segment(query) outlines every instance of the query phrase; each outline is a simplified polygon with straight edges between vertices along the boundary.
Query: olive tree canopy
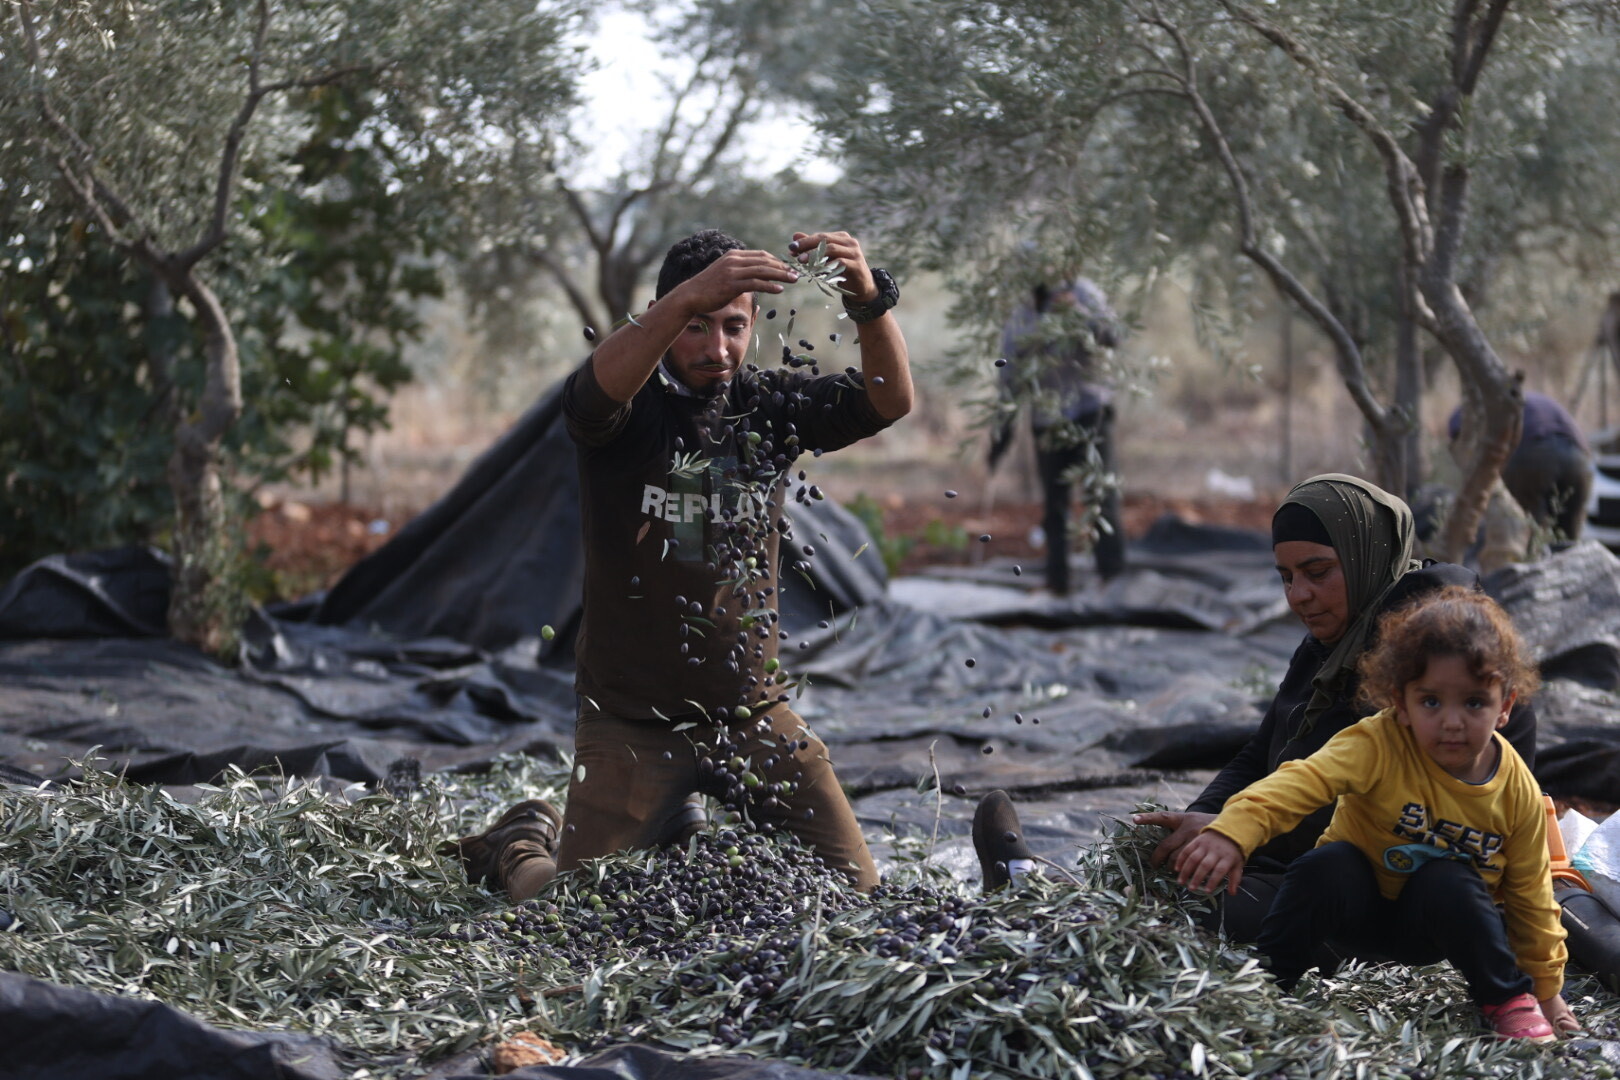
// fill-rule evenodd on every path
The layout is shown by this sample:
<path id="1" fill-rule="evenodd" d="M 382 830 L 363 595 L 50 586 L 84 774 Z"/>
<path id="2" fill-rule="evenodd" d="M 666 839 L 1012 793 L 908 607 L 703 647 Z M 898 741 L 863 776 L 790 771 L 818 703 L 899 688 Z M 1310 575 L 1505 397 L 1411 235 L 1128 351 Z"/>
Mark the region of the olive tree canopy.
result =
<path id="1" fill-rule="evenodd" d="M 963 297 L 962 314 L 986 327 L 1001 319 L 1031 276 L 1100 266 L 1143 280 L 1176 266 L 1232 295 L 1248 279 L 1266 279 L 1326 335 L 1341 379 L 1370 436 L 1375 478 L 1394 491 L 1409 488 L 1416 412 L 1418 335 L 1425 335 L 1457 365 L 1470 415 L 1461 447 L 1466 476 L 1445 534 L 1447 551 L 1460 556 L 1520 430 L 1520 393 L 1474 309 L 1529 248 L 1609 268 L 1616 264 L 1615 185 L 1620 146 L 1610 115 L 1617 74 L 1613 0 L 1291 0 L 1287 3 L 1175 0 L 872 1 L 838 13 L 841 48 L 787 77 L 815 106 L 872 211 L 923 263 L 948 273 Z M 772 16 L 762 0 L 698 0 L 715 27 L 753 27 Z"/>
<path id="2" fill-rule="evenodd" d="M 214 285 L 223 258 L 251 264 L 256 250 L 245 236 L 243 208 L 285 168 L 307 129 L 291 97 L 341 85 L 373 96 L 376 123 L 413 167 L 398 196 L 440 213 L 488 185 L 506 183 L 523 147 L 549 144 L 583 61 L 567 38 L 582 19 L 577 0 L 338 0 L 315 5 L 287 0 L 5 0 L 0 15 L 0 198 L 50 214 L 77 216 L 93 236 L 133 257 L 171 295 L 205 340 L 203 373 L 174 381 L 201 391 L 172 397 L 174 444 L 168 471 L 175 504 L 175 583 L 169 618 L 174 635 L 211 649 L 222 649 L 233 631 L 226 583 L 220 446 L 242 409 L 240 360 L 230 316 Z"/>
<path id="3" fill-rule="evenodd" d="M 720 228 L 755 246 L 784 245 L 791 228 L 819 228 L 827 203 L 825 190 L 797 175 L 791 166 L 800 147 L 771 147 L 781 158 L 763 168 L 755 137 L 784 90 L 767 72 L 779 71 L 786 42 L 775 34 L 732 32 L 714 35 L 691 21 L 688 13 L 656 0 L 606 0 L 598 10 L 632 16 L 662 52 L 659 74 L 663 94 L 615 119 L 630 122 L 632 143 L 617 163 L 602 163 L 606 175 L 592 175 L 588 166 L 603 116 L 578 111 L 553 156 L 516 183 L 496 189 L 476 228 L 486 252 L 466 267 L 468 291 L 488 327 L 504 338 L 520 337 L 502 324 L 513 312 L 501 310 L 502 293 L 522 293 L 526 285 L 565 301 L 579 325 L 603 333 L 634 311 L 636 295 L 674 242 L 702 228 Z M 772 20 L 795 18 L 781 9 L 772 12 Z"/>

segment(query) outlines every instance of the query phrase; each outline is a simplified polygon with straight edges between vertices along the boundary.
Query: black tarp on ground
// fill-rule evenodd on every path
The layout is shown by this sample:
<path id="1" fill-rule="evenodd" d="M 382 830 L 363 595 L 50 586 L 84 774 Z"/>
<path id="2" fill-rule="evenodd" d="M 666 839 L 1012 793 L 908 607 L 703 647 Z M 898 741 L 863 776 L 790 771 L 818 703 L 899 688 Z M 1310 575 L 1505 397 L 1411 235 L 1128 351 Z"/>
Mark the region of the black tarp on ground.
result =
<path id="1" fill-rule="evenodd" d="M 169 559 L 157 550 L 139 545 L 99 552 L 46 557 L 17 575 L 0 593 L 0 640 L 27 640 L 41 638 L 153 637 L 165 635 L 169 577 Z"/>
<path id="2" fill-rule="evenodd" d="M 1551 793 L 1620 804 L 1620 575 L 1616 556 L 1601 544 L 1588 539 L 1538 563 L 1509 565 L 1493 573 L 1486 581 L 1486 588 L 1504 605 L 1540 663 L 1545 685 L 1535 698 L 1544 736 L 1538 752 L 1537 777 Z"/>
<path id="3" fill-rule="evenodd" d="M 91 747 L 150 782 L 191 783 L 200 779 L 200 763 L 255 765 L 273 754 L 289 768 L 325 769 L 341 780 L 372 782 L 391 760 L 410 754 L 429 769 L 462 765 L 505 750 L 568 747 L 575 703 L 566 656 L 538 657 L 537 638 L 494 653 L 445 638 L 404 640 L 348 628 L 286 621 L 259 614 L 246 627 L 242 666 L 228 669 L 166 638 L 64 638 L 0 644 L 0 759 L 48 776 Z M 1186 612 L 1223 610 L 1225 623 L 1266 616 L 1266 609 L 1234 603 L 1205 583 L 1132 570 L 1165 605 L 1093 603 L 1085 625 L 1050 633 L 1027 626 L 993 626 L 884 601 L 866 604 L 789 644 L 785 661 L 809 674 L 813 684 L 799 705 L 840 742 L 840 760 L 884 760 L 883 740 L 949 731 L 976 747 L 994 735 L 1039 754 L 1062 749 L 1061 776 L 1119 768 L 1170 743 L 1206 748 L 1155 766 L 1180 767 L 1226 751 L 1253 720 L 1256 698 L 1291 650 L 1293 633 L 1259 629 L 1240 637 L 1187 629 Z M 1027 705 L 1044 720 L 1017 733 L 1007 721 Z M 965 723 L 990 702 L 1000 710 L 999 726 Z M 927 591 L 950 582 L 912 584 L 925 607 L 935 606 Z M 823 558 L 855 563 L 856 543 L 838 557 L 822 542 Z M 1254 590 L 1253 577 L 1271 572 L 1245 568 L 1242 589 Z M 1002 757 L 993 771 L 999 779 L 1017 761 Z M 1028 595 L 1003 589 L 1009 609 Z M 1097 625 L 1101 611 L 1122 625 Z"/>
<path id="4" fill-rule="evenodd" d="M 226 668 L 153 633 L 162 586 L 149 553 L 46 560 L 0 593 L 0 762 L 47 777 L 93 746 L 149 783 L 190 784 L 229 764 L 250 767 L 273 759 L 289 770 L 373 784 L 395 759 L 414 756 L 427 769 L 467 766 L 509 749 L 540 752 L 569 746 L 573 711 L 566 632 L 542 649 L 540 625 L 569 629 L 579 602 L 571 456 L 558 446 L 555 401 L 547 398 L 485 455 L 454 490 L 320 600 L 251 622 L 241 667 Z M 1036 848 L 1059 860 L 1140 799 L 1183 806 L 1219 764 L 1252 729 L 1301 632 L 1280 601 L 1264 538 L 1164 522 L 1131 553 L 1133 568 L 1117 581 L 1061 602 L 1037 594 L 1004 563 L 937 572 L 884 593 L 876 556 L 835 508 L 811 505 L 795 529 L 818 540 L 817 595 L 788 593 L 784 622 L 805 632 L 785 644 L 784 661 L 812 679 L 798 706 L 828 739 L 864 825 L 938 836 L 940 861 L 973 875 L 967 829 L 976 797 L 990 786 L 1014 789 Z M 1620 733 L 1613 731 L 1620 564 L 1603 549 L 1585 545 L 1490 583 L 1529 636 L 1550 676 L 1540 707 L 1547 786 L 1620 802 Z M 261 1064 L 282 1076 L 322 1078 L 339 1053 L 316 1042 L 203 1031 L 185 1016 L 140 1001 L 41 991 L 0 975 L 0 992 L 40 998 L 31 1032 L 57 1063 L 61 1046 L 78 1042 L 87 1075 L 120 1076 L 119 1063 L 185 1050 L 161 1075 L 254 1077 Z M 79 1036 L 89 1024 L 125 1033 L 121 1041 Z M 942 789 L 919 794 L 915 783 L 933 773 Z M 827 630 L 812 629 L 828 608 L 841 613 Z"/>
<path id="5" fill-rule="evenodd" d="M 1025 768 L 1027 786 L 1085 785 L 1120 769 L 1178 770 L 1217 767 L 1252 727 L 1300 633 L 1277 598 L 1270 562 L 1250 551 L 1215 550 L 1199 556 L 1144 553 L 1122 579 L 1063 604 L 1075 617 L 1054 616 L 1054 599 L 1014 585 L 1009 563 L 943 570 L 895 584 L 895 599 L 865 604 L 785 642 L 784 662 L 811 680 L 797 705 L 834 744 L 840 764 L 863 791 L 917 779 L 894 744 L 940 736 L 985 756 L 960 755 L 954 779 L 968 787 L 1007 786 Z M 278 756 L 287 767 L 370 783 L 399 756 L 416 756 L 427 769 L 460 766 L 517 748 L 539 753 L 570 746 L 574 703 L 567 657 L 538 657 L 537 638 L 494 653 L 445 638 L 411 640 L 260 615 L 247 626 L 243 666 L 227 669 L 165 638 L 89 637 L 0 641 L 0 761 L 47 776 L 92 747 L 151 782 L 189 783 L 225 761 L 250 766 Z M 1490 584 L 1525 630 L 1549 677 L 1539 700 L 1546 784 L 1557 792 L 1620 802 L 1620 764 L 1602 748 L 1620 745 L 1615 699 L 1620 645 L 1620 562 L 1594 543 L 1496 576 Z M 121 596 L 118 574 L 102 568 L 95 573 L 95 596 Z M 76 579 L 53 567 L 53 589 Z M 136 564 L 130 573 L 142 583 L 150 567 Z"/>
<path id="6" fill-rule="evenodd" d="M 344 1056 L 324 1040 L 292 1033 L 227 1031 L 209 1026 L 184 1013 L 157 1002 L 103 994 L 63 986 L 7 972 L 0 972 L 0 1074 L 11 1080 L 329 1080 L 339 1080 L 352 1074 Z"/>
<path id="7" fill-rule="evenodd" d="M 214 1027 L 161 1003 L 76 989 L 0 971 L 0 1075 L 9 1080 L 342 1080 L 366 1063 L 323 1039 L 288 1032 L 228 1030 Z M 506 1074 L 514 1080 L 846 1080 L 851 1074 L 826 1072 L 742 1056 L 696 1058 L 632 1044 L 608 1049 L 569 1065 L 531 1066 Z M 478 1054 L 464 1054 L 423 1074 L 423 1080 L 486 1080 L 491 1075 Z"/>

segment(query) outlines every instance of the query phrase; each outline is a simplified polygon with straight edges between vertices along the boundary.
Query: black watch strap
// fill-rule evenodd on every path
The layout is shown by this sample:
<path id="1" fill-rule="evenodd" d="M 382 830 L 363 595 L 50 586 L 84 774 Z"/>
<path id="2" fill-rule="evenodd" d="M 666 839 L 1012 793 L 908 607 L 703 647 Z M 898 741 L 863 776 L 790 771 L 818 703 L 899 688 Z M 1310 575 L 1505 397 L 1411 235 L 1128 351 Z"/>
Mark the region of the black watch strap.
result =
<path id="1" fill-rule="evenodd" d="M 844 307 L 851 320 L 857 323 L 865 323 L 875 320 L 894 307 L 899 301 L 899 288 L 892 276 L 884 269 L 873 267 L 871 272 L 878 291 L 878 296 L 867 302 L 854 301 L 846 297 L 844 301 Z"/>

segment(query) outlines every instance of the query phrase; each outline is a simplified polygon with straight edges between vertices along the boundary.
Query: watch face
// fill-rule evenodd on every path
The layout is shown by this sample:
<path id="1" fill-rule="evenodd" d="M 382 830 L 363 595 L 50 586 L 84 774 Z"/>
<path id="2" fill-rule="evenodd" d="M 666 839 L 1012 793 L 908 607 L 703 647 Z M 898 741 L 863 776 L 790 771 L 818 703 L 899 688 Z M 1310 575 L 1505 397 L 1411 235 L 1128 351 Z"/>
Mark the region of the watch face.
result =
<path id="1" fill-rule="evenodd" d="M 891 275 L 886 271 L 880 269 L 874 271 L 874 279 L 878 286 L 880 293 L 879 302 L 883 302 L 887 306 L 892 306 L 898 299 L 899 293 L 897 284 Z"/>

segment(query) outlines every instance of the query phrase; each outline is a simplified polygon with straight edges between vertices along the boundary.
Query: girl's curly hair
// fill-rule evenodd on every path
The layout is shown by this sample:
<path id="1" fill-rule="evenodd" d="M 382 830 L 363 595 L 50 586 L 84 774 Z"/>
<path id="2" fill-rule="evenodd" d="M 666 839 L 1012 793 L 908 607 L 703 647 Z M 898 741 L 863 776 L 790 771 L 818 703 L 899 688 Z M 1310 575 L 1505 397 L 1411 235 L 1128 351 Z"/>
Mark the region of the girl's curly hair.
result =
<path id="1" fill-rule="evenodd" d="M 1358 661 L 1361 700 L 1373 708 L 1382 709 L 1399 705 L 1406 685 L 1422 677 L 1431 658 L 1452 656 L 1461 658 L 1475 679 L 1501 682 L 1504 695 L 1515 692 L 1523 702 L 1540 686 L 1540 675 L 1507 613 L 1486 594 L 1460 586 L 1449 586 L 1384 616 L 1379 623 L 1376 643 Z"/>

